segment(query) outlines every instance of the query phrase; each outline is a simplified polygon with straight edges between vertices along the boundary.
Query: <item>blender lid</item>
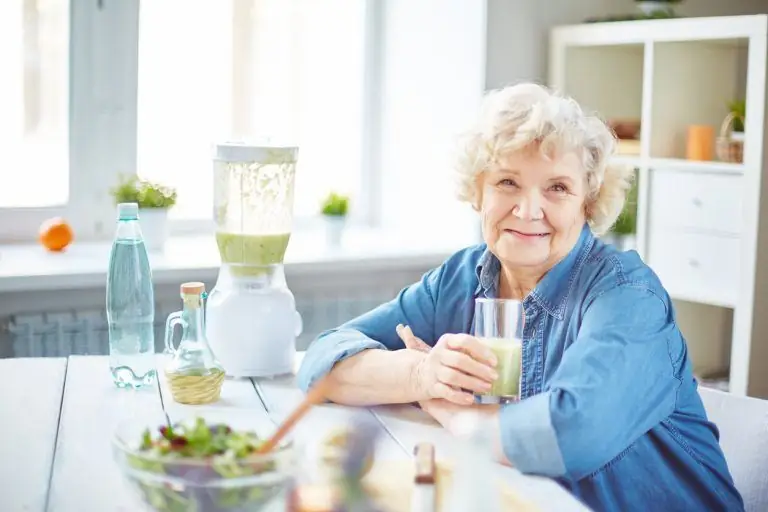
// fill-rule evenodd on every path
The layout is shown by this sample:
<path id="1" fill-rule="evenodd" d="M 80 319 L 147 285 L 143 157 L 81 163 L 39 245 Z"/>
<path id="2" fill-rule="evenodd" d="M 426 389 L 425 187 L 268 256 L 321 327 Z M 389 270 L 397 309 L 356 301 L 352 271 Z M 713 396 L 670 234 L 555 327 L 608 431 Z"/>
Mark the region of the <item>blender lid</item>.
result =
<path id="1" fill-rule="evenodd" d="M 264 162 L 271 159 L 277 159 L 283 162 L 296 162 L 298 155 L 298 146 L 276 144 L 272 144 L 268 142 L 255 144 L 240 142 L 225 142 L 216 144 L 214 152 L 214 159 L 219 161 L 228 162 Z"/>

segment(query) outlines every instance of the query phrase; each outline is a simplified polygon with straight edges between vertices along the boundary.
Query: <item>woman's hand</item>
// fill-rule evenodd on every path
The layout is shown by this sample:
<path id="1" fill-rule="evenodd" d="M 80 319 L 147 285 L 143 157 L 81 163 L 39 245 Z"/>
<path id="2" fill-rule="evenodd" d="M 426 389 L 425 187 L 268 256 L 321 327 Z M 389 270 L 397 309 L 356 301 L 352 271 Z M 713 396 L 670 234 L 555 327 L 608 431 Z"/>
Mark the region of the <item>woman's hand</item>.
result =
<path id="1" fill-rule="evenodd" d="M 444 334 L 432 348 L 412 334 L 408 327 L 398 326 L 397 331 L 407 348 L 426 352 L 427 356 L 417 365 L 415 382 L 419 389 L 429 398 L 441 398 L 456 404 L 467 405 L 474 403 L 473 392 L 484 393 L 490 390 L 492 382 L 497 378 L 495 368 L 496 362 L 494 354 L 474 336 L 463 334 Z"/>
<path id="2" fill-rule="evenodd" d="M 443 399 L 433 399 L 420 402 L 421 409 L 433 418 L 443 427 L 450 431 L 451 422 L 455 417 L 459 413 L 472 410 L 472 408 L 465 405 L 458 405 Z"/>

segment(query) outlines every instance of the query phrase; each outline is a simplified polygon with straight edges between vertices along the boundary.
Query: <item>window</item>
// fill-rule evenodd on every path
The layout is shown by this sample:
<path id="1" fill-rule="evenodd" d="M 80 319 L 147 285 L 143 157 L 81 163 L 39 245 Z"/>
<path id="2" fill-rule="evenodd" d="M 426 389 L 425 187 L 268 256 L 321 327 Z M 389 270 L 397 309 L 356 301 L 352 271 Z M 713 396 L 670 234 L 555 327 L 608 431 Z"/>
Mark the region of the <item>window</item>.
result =
<path id="1" fill-rule="evenodd" d="M 296 182 L 295 211 L 296 218 L 316 215 L 322 195 L 335 188 L 360 197 L 365 66 L 365 2 L 344 0 L 211 0 L 192 2 L 185 0 L 165 0 L 141 3 L 139 30 L 138 113 L 137 163 L 139 176 L 178 187 L 179 200 L 171 215 L 178 220 L 210 220 L 212 209 L 212 145 L 218 141 L 266 137 L 297 142 L 300 148 Z"/>
<path id="2" fill-rule="evenodd" d="M 114 221 L 114 207 L 109 191 L 122 174 L 132 173 L 178 187 L 179 201 L 172 214 L 173 225 L 199 230 L 202 222 L 210 222 L 212 209 L 211 145 L 220 140 L 244 139 L 264 135 L 296 141 L 300 147 L 295 206 L 296 219 L 317 214 L 321 196 L 335 188 L 359 198 L 362 194 L 364 104 L 366 100 L 366 58 L 370 2 L 341 0 L 166 0 L 142 3 L 95 0 L 0 0 L 0 113 L 0 150 L 4 163 L 0 168 L 0 241 L 33 241 L 42 220 L 61 214 L 73 224 L 77 240 L 110 238 Z"/>
<path id="3" fill-rule="evenodd" d="M 0 167 L 0 208 L 20 208 L 60 206 L 67 202 L 69 194 L 68 148 L 69 4 L 68 0 L 3 0 L 0 4 L 0 67 L 3 77 L 0 81 L 0 153 L 3 157 L 3 163 Z"/>
<path id="4" fill-rule="evenodd" d="M 60 214 L 72 223 L 77 241 L 109 239 L 113 233 L 115 208 L 109 191 L 125 173 L 178 187 L 178 205 L 172 212 L 171 230 L 202 232 L 212 224 L 212 145 L 218 141 L 270 137 L 298 142 L 299 149 L 294 209 L 297 229 L 318 212 L 322 197 L 332 189 L 352 195 L 352 217 L 367 223 L 411 229 L 420 222 L 430 228 L 440 224 L 453 233 L 456 219 L 464 214 L 450 201 L 444 154 L 469 110 L 474 112 L 484 84 L 485 4 L 437 0 L 418 3 L 348 0 L 163 0 L 140 2 L 116 0 L 0 0 L 0 155 L 0 242 L 34 240 L 41 221 Z M 423 209 L 425 190 L 429 190 L 430 209 Z"/>

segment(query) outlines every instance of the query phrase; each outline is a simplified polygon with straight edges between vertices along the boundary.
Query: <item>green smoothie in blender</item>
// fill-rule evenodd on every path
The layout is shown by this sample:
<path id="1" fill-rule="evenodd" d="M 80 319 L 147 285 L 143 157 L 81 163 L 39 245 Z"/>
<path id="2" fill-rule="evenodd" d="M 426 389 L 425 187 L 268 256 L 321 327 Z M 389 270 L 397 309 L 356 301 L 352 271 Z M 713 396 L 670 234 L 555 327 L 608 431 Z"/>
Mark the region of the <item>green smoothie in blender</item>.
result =
<path id="1" fill-rule="evenodd" d="M 282 263 L 290 238 L 290 233 L 264 234 L 257 235 L 237 233 L 217 232 L 216 237 L 218 248 L 223 263 L 231 265 L 232 273 L 236 275 L 258 275 L 263 270 L 259 267 Z"/>

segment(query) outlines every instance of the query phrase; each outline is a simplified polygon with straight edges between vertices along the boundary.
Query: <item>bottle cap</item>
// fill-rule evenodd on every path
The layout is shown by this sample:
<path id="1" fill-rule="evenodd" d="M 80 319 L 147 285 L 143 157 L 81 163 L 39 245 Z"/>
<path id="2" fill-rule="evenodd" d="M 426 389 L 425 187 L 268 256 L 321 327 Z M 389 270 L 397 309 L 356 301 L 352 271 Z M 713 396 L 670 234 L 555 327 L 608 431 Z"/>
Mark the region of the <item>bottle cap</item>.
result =
<path id="1" fill-rule="evenodd" d="M 125 220 L 134 220 L 138 219 L 138 203 L 120 203 L 117 205 L 118 219 Z"/>
<path id="2" fill-rule="evenodd" d="M 199 295 L 205 292 L 205 287 L 204 283 L 200 282 L 188 282 L 182 284 L 180 288 L 181 294 L 188 295 Z"/>

